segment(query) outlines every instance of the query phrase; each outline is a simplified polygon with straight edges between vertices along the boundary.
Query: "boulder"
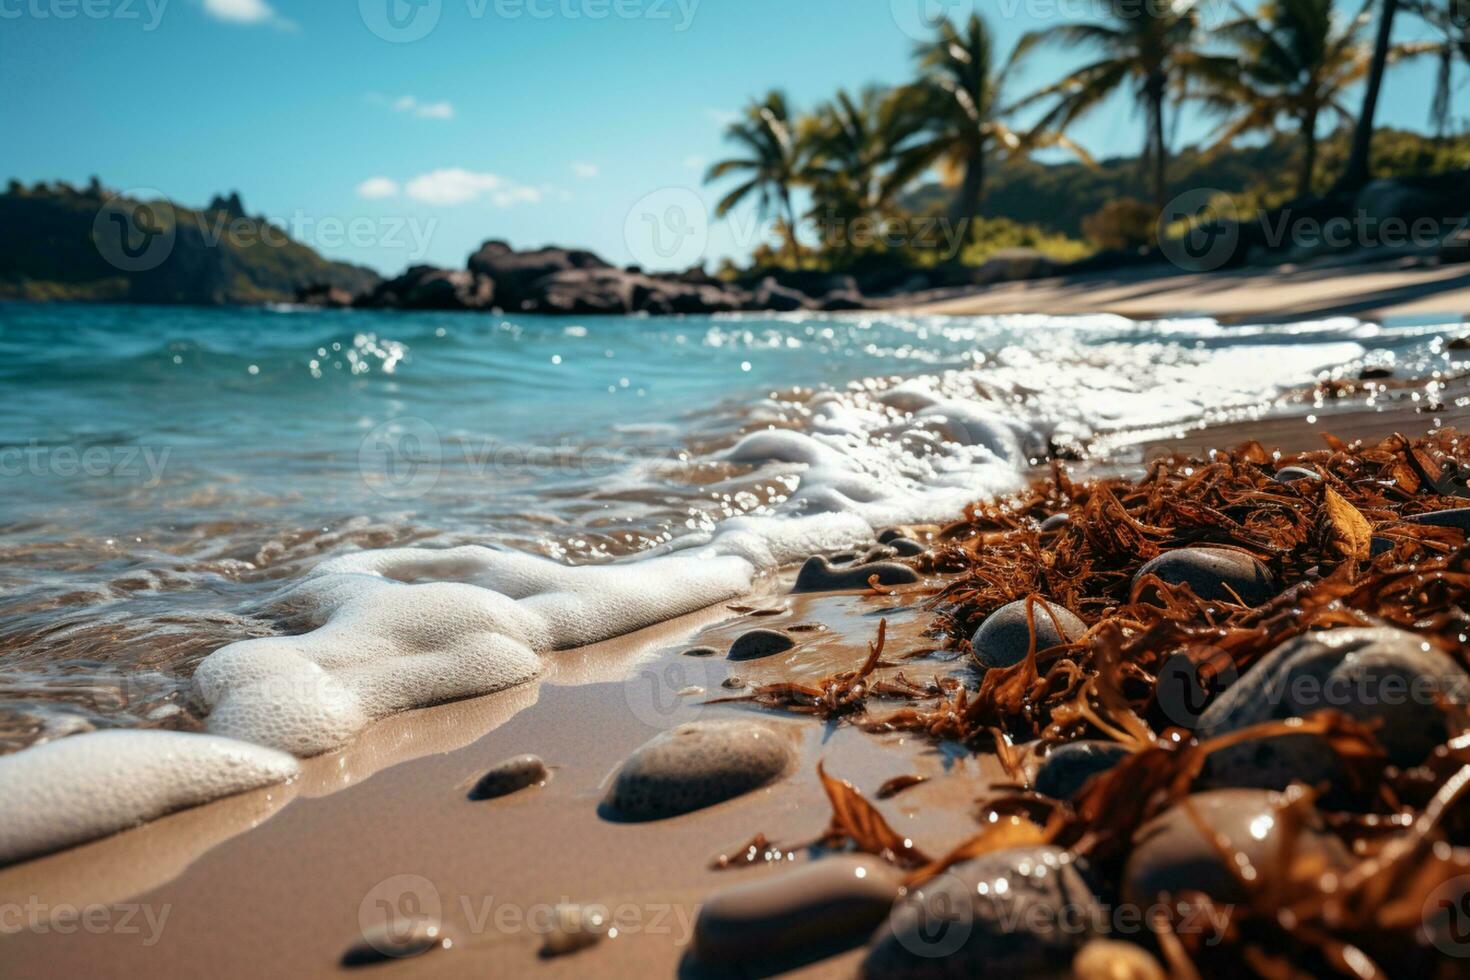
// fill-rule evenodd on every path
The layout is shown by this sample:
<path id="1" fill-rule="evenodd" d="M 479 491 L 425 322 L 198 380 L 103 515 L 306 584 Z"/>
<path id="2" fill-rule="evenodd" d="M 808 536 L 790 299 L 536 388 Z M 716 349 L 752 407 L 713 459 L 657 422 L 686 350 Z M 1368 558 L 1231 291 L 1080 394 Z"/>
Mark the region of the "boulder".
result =
<path id="1" fill-rule="evenodd" d="M 772 277 L 767 277 L 758 284 L 751 295 L 749 309 L 756 311 L 765 311 L 788 312 L 810 308 L 813 304 L 809 298 L 798 290 L 783 286 Z"/>
<path id="2" fill-rule="evenodd" d="M 1274 584 L 1268 570 L 1259 561 L 1243 553 L 1226 549 L 1201 547 L 1175 549 L 1162 554 L 1144 565 L 1134 578 L 1135 588 L 1144 577 L 1151 574 L 1172 585 L 1187 585 L 1196 596 L 1207 601 L 1234 601 L 1235 594 L 1249 606 L 1261 605 L 1275 594 Z"/>
<path id="3" fill-rule="evenodd" d="M 1027 600 L 1022 599 L 1005 605 L 988 615 L 972 638 L 972 655 L 977 665 L 985 669 L 1011 667 L 1025 659 L 1031 643 L 1031 629 L 1027 621 Z M 1036 649 L 1040 651 L 1077 640 L 1086 632 L 1086 624 L 1072 612 L 1061 606 L 1038 599 L 1033 603 L 1032 618 L 1036 635 Z"/>
<path id="4" fill-rule="evenodd" d="M 1058 800 L 1071 800 L 1093 776 L 1111 769 L 1129 755 L 1129 751 L 1118 743 L 1095 740 L 1084 740 L 1056 746 L 1046 757 L 1036 775 L 1034 786 L 1037 791 Z"/>
<path id="5" fill-rule="evenodd" d="M 468 271 L 444 270 L 424 265 L 412 267 L 399 277 L 381 284 L 358 304 L 375 308 L 452 311 L 485 310 L 493 306 L 496 299 L 496 283 L 487 277 Z"/>

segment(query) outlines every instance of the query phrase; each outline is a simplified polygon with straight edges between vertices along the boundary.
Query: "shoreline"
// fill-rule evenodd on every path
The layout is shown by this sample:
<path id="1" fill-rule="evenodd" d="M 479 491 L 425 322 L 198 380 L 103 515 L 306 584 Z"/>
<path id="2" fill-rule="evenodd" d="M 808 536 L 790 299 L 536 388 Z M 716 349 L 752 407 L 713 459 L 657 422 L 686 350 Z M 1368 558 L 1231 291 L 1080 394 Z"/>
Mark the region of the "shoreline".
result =
<path id="1" fill-rule="evenodd" d="M 915 736 L 882 735 L 743 705 L 704 704 L 732 673 L 751 683 L 805 681 L 858 666 L 881 618 L 887 620 L 890 652 L 924 647 L 922 599 L 940 583 L 935 578 L 884 597 L 851 592 L 788 596 L 793 570 L 788 568 L 745 600 L 726 602 L 601 644 L 548 655 L 542 678 L 499 693 L 411 711 L 377 722 L 347 748 L 303 761 L 300 779 L 170 815 L 111 837 L 0 870 L 0 897 L 50 908 L 133 905 L 171 912 L 156 945 L 145 945 L 148 933 L 31 931 L 8 937 L 0 956 L 9 977 L 53 976 L 57 969 L 138 978 L 205 962 L 221 978 L 254 976 L 272 966 L 296 975 L 340 976 L 339 956 L 359 933 L 359 910 L 384 888 L 401 890 L 404 874 L 429 883 L 453 949 L 383 967 L 408 977 L 485 966 L 566 977 L 613 970 L 705 975 L 686 962 L 683 944 L 707 895 L 779 868 L 713 871 L 708 863 L 760 833 L 793 850 L 819 836 L 831 812 L 814 771 L 818 761 L 869 796 L 892 777 L 917 773 L 934 778 L 877 806 L 900 831 L 938 851 L 972 832 L 975 801 L 1003 794 L 1008 778 L 995 755 L 945 752 Z M 610 823 L 596 812 L 611 773 L 628 754 L 657 732 L 687 721 L 755 715 L 801 734 L 799 763 L 768 788 L 683 816 L 647 824 Z M 1300 418 L 1238 423 L 1193 433 L 1173 448 L 1240 442 L 1239 435 L 1316 449 L 1323 429 L 1348 440 L 1390 428 L 1418 435 L 1431 419 L 1404 408 L 1340 413 L 1310 427 Z M 487 927 L 486 909 L 544 910 L 565 901 L 632 910 L 634 927 L 573 955 L 547 960 L 538 955 L 544 936 L 531 925 Z M 548 785 L 497 801 L 469 802 L 464 788 L 491 764 L 525 752 L 539 753 L 554 770 Z M 723 648 L 749 628 L 824 623 L 787 655 L 746 663 L 682 655 L 695 644 Z M 864 951 L 859 947 L 803 966 L 800 976 L 850 976 Z M 915 678 L 948 670 L 943 660 L 919 659 L 902 669 Z M 784 610 L 773 617 L 733 611 L 730 607 Z M 1441 422 L 1470 422 L 1470 410 L 1459 409 Z M 1167 440 L 1139 452 L 1165 451 Z"/>

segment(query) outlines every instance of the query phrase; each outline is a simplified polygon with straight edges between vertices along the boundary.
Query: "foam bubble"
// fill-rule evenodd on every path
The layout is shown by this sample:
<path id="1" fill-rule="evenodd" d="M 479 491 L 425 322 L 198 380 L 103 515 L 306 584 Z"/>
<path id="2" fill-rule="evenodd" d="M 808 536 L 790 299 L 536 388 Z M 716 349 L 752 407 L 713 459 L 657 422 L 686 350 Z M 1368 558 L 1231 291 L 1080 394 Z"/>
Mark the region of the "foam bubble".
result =
<path id="1" fill-rule="evenodd" d="M 67 737 L 0 758 L 0 864 L 6 864 L 118 832 L 174 811 L 290 779 L 298 774 L 298 761 L 284 753 L 226 738 L 178 732 L 108 730 Z"/>

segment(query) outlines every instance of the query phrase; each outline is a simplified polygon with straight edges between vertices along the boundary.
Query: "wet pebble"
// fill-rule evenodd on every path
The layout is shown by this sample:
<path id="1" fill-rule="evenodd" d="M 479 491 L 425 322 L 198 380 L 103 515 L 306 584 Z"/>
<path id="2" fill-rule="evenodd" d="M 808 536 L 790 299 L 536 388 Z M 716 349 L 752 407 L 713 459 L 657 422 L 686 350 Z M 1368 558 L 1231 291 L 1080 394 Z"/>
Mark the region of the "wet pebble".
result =
<path id="1" fill-rule="evenodd" d="M 480 801 L 493 799 L 511 794 L 534 785 L 542 785 L 551 778 L 549 769 L 538 756 L 527 754 L 505 760 L 493 767 L 479 779 L 469 794 L 470 799 Z"/>
<path id="2" fill-rule="evenodd" d="M 690 722 L 660 734 L 635 751 L 617 772 L 604 803 L 605 816 L 616 820 L 643 821 L 660 819 L 698 810 L 760 788 L 782 776 L 793 764 L 795 752 L 787 733 L 765 724 L 742 720 Z"/>
<path id="3" fill-rule="evenodd" d="M 417 956 L 448 944 L 437 922 L 424 920 L 411 923 L 405 922 L 387 923 L 364 931 L 360 941 L 349 948 L 342 956 L 340 962 L 343 967 L 360 967 Z"/>
<path id="4" fill-rule="evenodd" d="M 1057 531 L 1070 523 L 1071 519 L 1070 514 L 1066 512 L 1061 512 L 1047 517 L 1040 525 L 1039 530 L 1044 533 Z"/>
<path id="5" fill-rule="evenodd" d="M 691 657 L 712 657 L 718 655 L 718 650 L 709 646 L 697 646 L 684 651 L 683 655 Z"/>
<path id="6" fill-rule="evenodd" d="M 909 538 L 899 537 L 888 542 L 887 546 L 893 554 L 899 557 L 915 557 L 926 553 L 926 548 L 922 544 Z"/>
<path id="7" fill-rule="evenodd" d="M 1106 914 L 1086 882 L 1075 859 L 1064 849 L 1053 847 L 1007 849 L 961 863 L 903 897 L 874 936 L 861 973 L 868 980 L 935 976 L 954 977 L 984 976 L 999 977 L 1066 976 L 1078 948 L 1091 937 L 1087 929 L 1075 927 L 1106 920 Z"/>
<path id="8" fill-rule="evenodd" d="M 792 594 L 868 589 L 869 579 L 876 576 L 879 585 L 892 586 L 913 583 L 919 580 L 919 574 L 905 565 L 888 562 L 866 563 L 849 567 L 835 568 L 824 556 L 812 556 L 802 567 L 793 586 Z"/>
<path id="9" fill-rule="evenodd" d="M 1058 800 L 1068 800 L 1075 796 L 1092 776 L 1110 769 L 1129 754 L 1128 750 L 1117 743 L 1098 740 L 1083 740 L 1058 746 L 1052 749 L 1037 772 L 1034 785 L 1037 791 Z"/>
<path id="10" fill-rule="evenodd" d="M 1265 887 L 1278 873 L 1282 842 L 1276 808 L 1283 801 L 1280 794 L 1255 789 L 1224 789 L 1190 795 L 1188 805 L 1217 840 L 1212 842 L 1181 803 L 1166 811 L 1139 829 L 1123 875 L 1123 900 L 1147 908 L 1159 895 L 1198 891 L 1221 903 L 1244 903 L 1248 898 L 1245 887 L 1224 861 L 1233 859 L 1240 870 L 1249 865 L 1258 887 Z M 1345 866 L 1349 858 L 1345 846 L 1319 824 L 1304 828 L 1298 840 L 1299 856 L 1320 861 L 1325 870 Z"/>
<path id="11" fill-rule="evenodd" d="M 893 869 L 877 859 L 862 856 L 840 855 L 820 859 L 788 872 L 756 878 L 715 894 L 703 904 L 695 927 L 694 948 L 701 961 L 711 964 L 774 960 L 816 947 L 826 947 L 844 940 L 862 941 L 887 917 L 900 887 Z"/>
<path id="12" fill-rule="evenodd" d="M 1304 467 L 1296 466 L 1287 466 L 1276 471 L 1273 478 L 1278 482 L 1286 483 L 1301 480 L 1308 480 L 1318 482 L 1322 481 L 1321 475 L 1315 471 Z"/>
<path id="13" fill-rule="evenodd" d="M 976 631 L 972 640 L 972 654 L 978 666 L 985 668 L 1010 667 L 1025 659 L 1031 642 L 1031 631 L 1027 621 L 1027 600 L 1019 600 L 1003 606 L 990 614 Z M 1040 651 L 1079 639 L 1086 631 L 1085 623 L 1073 613 L 1062 606 L 1036 599 L 1031 613 L 1036 634 L 1036 649 Z"/>
<path id="14" fill-rule="evenodd" d="M 1321 631 L 1296 637 L 1276 648 L 1215 700 L 1200 716 L 1199 735 L 1209 738 L 1265 722 L 1306 716 L 1328 708 L 1370 724 L 1396 766 L 1415 766 L 1451 735 L 1439 702 L 1463 703 L 1470 692 L 1470 676 L 1447 656 L 1426 646 L 1418 635 L 1388 627 Z M 1311 784 L 1334 781 L 1339 767 L 1335 756 L 1318 735 L 1289 734 L 1251 741 L 1212 754 L 1204 777 L 1210 785 L 1282 789 L 1295 779 Z"/>
<path id="15" fill-rule="evenodd" d="M 899 528 L 889 528 L 882 531 L 876 538 L 880 544 L 887 544 L 893 540 L 905 536 L 905 532 Z"/>
<path id="16" fill-rule="evenodd" d="M 1458 529 L 1470 535 L 1470 508 L 1458 508 L 1421 514 L 1410 518 L 1411 522 L 1420 524 Z"/>
<path id="17" fill-rule="evenodd" d="M 545 934 L 539 954 L 544 960 L 577 952 L 596 944 L 607 932 L 606 914 L 600 909 L 562 903 L 554 908 L 550 928 Z"/>
<path id="18" fill-rule="evenodd" d="M 1268 569 L 1253 557 L 1231 550 L 1212 548 L 1183 548 L 1166 552 L 1144 565 L 1135 576 L 1135 588 L 1145 575 L 1155 575 L 1165 583 L 1187 585 L 1199 598 L 1208 601 L 1234 601 L 1232 591 L 1248 605 L 1255 606 L 1265 602 L 1276 593 Z"/>
<path id="19" fill-rule="evenodd" d="M 721 682 L 721 686 L 727 689 L 741 689 L 746 687 L 746 682 L 740 676 L 730 676 Z"/>
<path id="20" fill-rule="evenodd" d="M 763 628 L 749 631 L 735 640 L 728 653 L 728 660 L 743 661 L 765 658 L 791 649 L 796 645 L 794 639 L 782 631 Z"/>

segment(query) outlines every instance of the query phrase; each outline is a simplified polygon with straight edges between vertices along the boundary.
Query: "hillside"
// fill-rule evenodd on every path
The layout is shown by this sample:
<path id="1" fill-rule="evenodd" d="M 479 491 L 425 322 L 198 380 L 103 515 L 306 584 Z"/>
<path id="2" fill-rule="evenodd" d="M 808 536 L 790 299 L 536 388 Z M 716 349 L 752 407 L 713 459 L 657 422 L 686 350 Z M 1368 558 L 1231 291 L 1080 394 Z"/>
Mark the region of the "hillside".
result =
<path id="1" fill-rule="evenodd" d="M 263 219 L 246 216 L 237 195 L 213 200 L 205 209 L 194 210 L 159 201 L 138 201 L 114 196 L 96 183 L 79 190 L 63 184 L 26 188 L 13 181 L 0 200 L 0 299 L 218 305 L 243 305 L 292 301 L 303 288 L 326 285 L 357 294 L 376 286 L 381 277 L 365 268 L 329 261 Z"/>

